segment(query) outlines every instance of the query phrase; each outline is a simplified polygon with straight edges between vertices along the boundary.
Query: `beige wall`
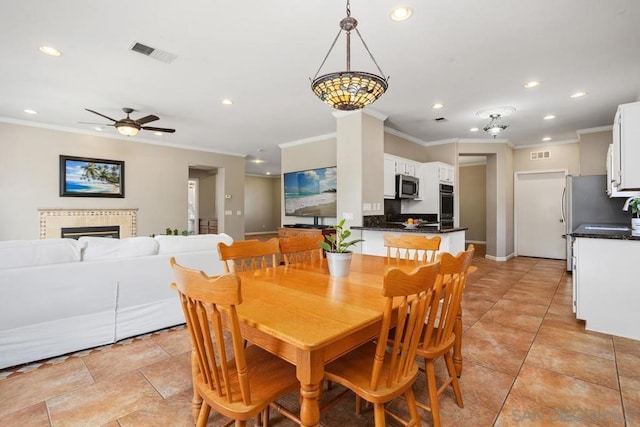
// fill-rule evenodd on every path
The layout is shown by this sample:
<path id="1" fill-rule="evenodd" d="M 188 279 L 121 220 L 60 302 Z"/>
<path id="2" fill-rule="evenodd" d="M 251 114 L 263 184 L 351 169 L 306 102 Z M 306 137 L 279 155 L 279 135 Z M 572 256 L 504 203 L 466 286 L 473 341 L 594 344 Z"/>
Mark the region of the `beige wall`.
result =
<path id="1" fill-rule="evenodd" d="M 606 174 L 606 158 L 608 147 L 612 142 L 612 131 L 606 131 L 581 134 L 579 145 L 580 145 L 580 175 L 601 175 Z"/>
<path id="2" fill-rule="evenodd" d="M 2 148 L 0 159 L 0 193 L 2 197 L 0 212 L 0 240 L 29 239 L 38 239 L 38 208 L 138 208 L 138 235 L 148 235 L 164 231 L 168 227 L 187 229 L 187 183 L 189 175 L 189 166 L 219 167 L 219 184 L 226 193 L 233 194 L 233 198 L 228 200 L 218 198 L 218 206 L 232 211 L 234 215 L 219 218 L 220 229 L 236 239 L 244 238 L 244 215 L 236 215 L 237 211 L 244 213 L 244 182 L 245 158 L 141 143 L 134 140 L 122 140 L 12 124 L 0 123 L 0 141 Z M 63 197 L 59 197 L 59 158 L 61 154 L 74 156 L 118 160 L 125 161 L 125 199 Z"/>
<path id="3" fill-rule="evenodd" d="M 447 144 L 430 145 L 426 147 L 427 161 L 430 162 L 437 161 L 452 165 L 457 165 L 457 143 L 445 143 Z"/>
<path id="4" fill-rule="evenodd" d="M 427 158 L 427 154 L 424 146 L 407 140 L 391 133 L 385 132 L 384 135 L 384 153 L 423 163 L 428 161 Z"/>
<path id="5" fill-rule="evenodd" d="M 569 174 L 580 174 L 580 168 L 581 146 L 577 143 L 566 143 L 568 144 L 544 145 L 527 147 L 514 150 L 514 164 L 515 172 L 542 170 L 556 170 L 567 169 Z M 530 158 L 531 152 L 538 152 L 540 151 L 549 151 L 550 156 L 548 159 L 532 160 Z"/>
<path id="6" fill-rule="evenodd" d="M 337 166 L 336 141 L 336 137 L 321 140 L 298 144 L 287 144 L 281 145 L 281 169 L 282 173 L 326 167 Z M 308 224 L 313 223 L 313 218 L 297 217 L 285 216 L 284 209 L 284 195 L 282 192 L 282 179 L 279 184 L 280 186 L 280 215 L 282 224 L 306 223 Z M 334 219 L 324 218 L 319 220 L 325 224 L 335 224 Z"/>
<path id="7" fill-rule="evenodd" d="M 274 185 L 274 181 L 279 181 L 279 179 L 255 176 L 245 176 L 245 233 L 260 233 L 277 231 L 280 221 L 279 211 L 280 195 L 276 190 L 278 186 Z M 274 215 L 274 205 L 278 206 L 277 215 Z"/>
<path id="8" fill-rule="evenodd" d="M 486 165 L 477 165 L 461 166 L 459 169 L 459 181 L 458 190 L 459 198 L 460 226 L 468 228 L 465 236 L 467 241 L 480 242 L 486 242 Z"/>
<path id="9" fill-rule="evenodd" d="M 217 170 L 202 170 L 190 168 L 189 175 L 190 178 L 198 180 L 198 218 L 217 218 L 216 205 L 216 180 Z"/>
<path id="10" fill-rule="evenodd" d="M 486 185 L 487 191 L 486 198 L 487 210 L 486 229 L 487 255 L 499 260 L 505 260 L 513 256 L 514 250 L 513 186 L 514 160 L 513 149 L 505 143 L 482 143 L 460 142 L 457 145 L 459 155 L 483 155 L 487 157 L 486 170 Z"/>

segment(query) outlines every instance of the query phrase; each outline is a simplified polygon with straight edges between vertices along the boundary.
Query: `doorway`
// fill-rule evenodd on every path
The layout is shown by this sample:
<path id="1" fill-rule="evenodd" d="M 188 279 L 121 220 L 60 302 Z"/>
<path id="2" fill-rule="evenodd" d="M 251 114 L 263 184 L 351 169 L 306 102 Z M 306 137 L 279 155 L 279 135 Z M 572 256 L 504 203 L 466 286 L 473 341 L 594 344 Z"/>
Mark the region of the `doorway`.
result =
<path id="1" fill-rule="evenodd" d="M 189 235 L 198 234 L 199 228 L 198 220 L 199 216 L 199 208 L 198 204 L 199 194 L 199 183 L 198 179 L 189 179 L 188 182 L 188 210 L 187 208 L 188 226 L 187 231 Z"/>
<path id="2" fill-rule="evenodd" d="M 520 172 L 516 173 L 515 184 L 515 240 L 516 252 L 518 256 L 526 256 L 556 259 L 566 259 L 566 247 L 564 238 L 565 228 L 562 218 L 562 195 L 565 185 L 567 170 L 553 170 L 551 171 L 540 171 Z"/>

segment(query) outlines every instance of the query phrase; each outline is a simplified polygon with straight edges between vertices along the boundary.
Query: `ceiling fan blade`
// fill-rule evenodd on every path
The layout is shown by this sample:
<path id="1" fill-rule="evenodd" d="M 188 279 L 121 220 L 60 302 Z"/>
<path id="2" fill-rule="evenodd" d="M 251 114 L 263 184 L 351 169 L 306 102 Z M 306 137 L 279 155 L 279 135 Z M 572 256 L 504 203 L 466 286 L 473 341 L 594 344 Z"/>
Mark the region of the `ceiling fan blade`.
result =
<path id="1" fill-rule="evenodd" d="M 114 122 L 118 121 L 114 119 L 105 115 L 100 113 L 93 110 L 87 109 L 85 108 L 86 111 L 91 112 L 95 114 L 110 120 Z"/>
<path id="2" fill-rule="evenodd" d="M 102 126 L 114 126 L 116 125 L 112 123 L 112 124 L 97 123 L 91 122 L 78 122 L 76 123 L 83 124 L 97 125 Z"/>
<path id="3" fill-rule="evenodd" d="M 138 119 L 135 121 L 142 125 L 143 124 L 158 120 L 160 118 L 154 115 L 148 115 L 148 116 Z"/>
<path id="4" fill-rule="evenodd" d="M 144 130 L 147 130 L 160 132 L 167 133 L 175 133 L 175 129 L 162 128 L 156 127 L 145 126 L 141 128 Z"/>

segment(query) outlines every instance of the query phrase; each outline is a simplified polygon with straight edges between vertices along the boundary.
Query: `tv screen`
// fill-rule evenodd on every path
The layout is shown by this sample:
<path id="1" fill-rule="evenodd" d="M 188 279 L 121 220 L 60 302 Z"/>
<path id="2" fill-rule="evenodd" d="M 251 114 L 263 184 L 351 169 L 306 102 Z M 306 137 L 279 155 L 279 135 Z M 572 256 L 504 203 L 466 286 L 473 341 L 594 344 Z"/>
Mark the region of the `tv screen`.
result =
<path id="1" fill-rule="evenodd" d="M 336 166 L 302 171 L 285 173 L 284 176 L 284 189 L 285 211 L 285 216 L 326 217 L 337 217 L 337 212 L 336 205 L 337 201 L 336 174 L 337 170 Z"/>

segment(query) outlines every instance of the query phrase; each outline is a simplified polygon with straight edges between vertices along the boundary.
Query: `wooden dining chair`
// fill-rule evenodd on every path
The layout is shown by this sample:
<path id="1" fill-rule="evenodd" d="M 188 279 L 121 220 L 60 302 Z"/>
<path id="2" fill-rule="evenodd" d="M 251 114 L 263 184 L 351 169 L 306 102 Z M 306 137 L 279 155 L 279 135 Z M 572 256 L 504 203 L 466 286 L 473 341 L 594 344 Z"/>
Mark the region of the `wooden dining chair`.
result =
<path id="1" fill-rule="evenodd" d="M 252 240 L 234 241 L 230 246 L 222 242 L 218 242 L 218 248 L 220 259 L 224 262 L 225 272 L 238 272 L 252 270 L 277 266 L 279 262 L 280 248 L 278 238 L 273 238 L 266 241 Z"/>
<path id="2" fill-rule="evenodd" d="M 460 302 L 460 306 L 456 318 L 456 322 L 454 328 L 455 338 L 453 353 L 453 361 L 457 376 L 459 378 L 461 377 L 463 364 L 462 357 L 462 336 L 463 332 L 462 313 L 462 306 Z M 473 244 L 469 244 L 467 248 L 467 252 L 471 252 L 470 258 L 473 259 L 475 251 L 475 247 Z M 468 274 L 477 269 L 475 266 L 469 265 L 464 278 L 466 287 L 466 279 Z"/>
<path id="3" fill-rule="evenodd" d="M 317 261 L 321 260 L 323 256 L 323 250 L 318 243 L 324 241 L 324 236 L 321 235 L 317 236 L 279 237 L 280 250 L 284 263 L 287 265 L 295 263 Z"/>
<path id="4" fill-rule="evenodd" d="M 440 269 L 434 289 L 435 297 L 431 301 L 420 344 L 417 350 L 417 356 L 424 359 L 424 369 L 426 377 L 429 404 L 417 401 L 418 406 L 431 412 L 434 426 L 440 426 L 440 416 L 438 398 L 450 385 L 453 389 L 454 394 L 458 407 L 463 407 L 463 403 L 461 391 L 453 361 L 452 352 L 456 338 L 455 330 L 457 322 L 457 317 L 460 312 L 460 304 L 466 280 L 467 271 L 473 255 L 473 251 L 464 251 L 455 256 L 448 253 L 439 254 Z M 448 374 L 448 379 L 437 378 L 435 374 L 434 361 L 441 356 L 444 358 Z"/>
<path id="5" fill-rule="evenodd" d="M 389 413 L 396 420 L 406 425 L 421 425 L 412 386 L 419 372 L 415 357 L 422 331 L 425 326 L 424 320 L 427 308 L 435 296 L 433 287 L 439 270 L 439 262 L 420 266 L 408 274 L 397 268 L 390 268 L 385 275 L 382 293 L 386 298 L 381 329 L 377 339 L 361 346 L 325 366 L 325 378 L 335 383 L 339 383 L 355 393 L 358 397 L 374 405 L 375 426 L 385 426 L 385 413 Z M 408 423 L 397 415 L 385 409 L 384 404 L 402 395 L 405 397 L 412 421 Z M 340 396 L 325 404 L 323 409 L 331 406 Z M 394 336 L 390 339 L 390 327 L 395 326 Z M 399 303 L 394 311 L 394 299 Z"/>
<path id="6" fill-rule="evenodd" d="M 170 261 L 176 280 L 171 286 L 178 291 L 193 348 L 192 361 L 194 396 L 194 406 L 203 401 L 195 420 L 198 427 L 206 426 L 211 409 L 235 421 L 235 426 L 245 426 L 246 420 L 258 415 L 263 415 L 262 420 L 268 424 L 268 408 L 272 402 L 299 389 L 299 383 L 294 366 L 256 346 L 244 347 L 236 307 L 242 303 L 240 278 L 232 273 L 210 278 L 203 272 L 182 267 L 172 257 Z M 299 422 L 294 414 L 281 407 L 285 416 Z M 223 318 L 225 328 L 230 331 L 230 342 L 226 341 L 223 331 Z"/>
<path id="7" fill-rule="evenodd" d="M 402 260 L 409 261 L 417 261 L 427 263 L 434 262 L 440 246 L 441 240 L 440 236 L 435 236 L 428 238 L 423 235 L 405 233 L 399 236 L 388 234 L 384 234 L 384 245 L 387 249 L 387 257 L 389 260 L 394 259 L 398 261 Z"/>

